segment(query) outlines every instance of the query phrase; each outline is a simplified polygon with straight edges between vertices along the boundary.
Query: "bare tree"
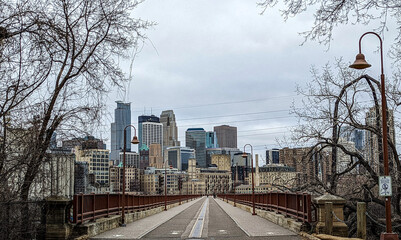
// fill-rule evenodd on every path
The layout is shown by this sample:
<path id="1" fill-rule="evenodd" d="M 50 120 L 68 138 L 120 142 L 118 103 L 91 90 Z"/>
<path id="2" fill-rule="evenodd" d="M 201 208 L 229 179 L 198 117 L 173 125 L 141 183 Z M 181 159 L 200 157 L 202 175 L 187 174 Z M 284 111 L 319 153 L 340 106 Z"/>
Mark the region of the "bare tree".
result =
<path id="1" fill-rule="evenodd" d="M 136 48 L 138 41 L 147 38 L 142 32 L 153 24 L 133 17 L 134 9 L 143 1 L 111 0 L 77 0 L 45 1 L 41 0 L 7 1 L 0 0 L 0 25 L 2 30 L 0 48 L 0 136 L 0 165 L 1 193 L 13 193 L 12 197 L 18 196 L 21 201 L 28 201 L 31 187 L 42 163 L 46 160 L 46 153 L 52 136 L 56 129 L 59 133 L 78 131 L 99 121 L 104 104 L 104 96 L 111 86 L 120 86 L 129 80 L 120 67 L 120 61 L 126 59 L 129 51 Z M 4 180 L 11 179 L 16 187 L 10 188 L 10 183 Z"/>
<path id="2" fill-rule="evenodd" d="M 380 82 L 367 75 L 357 76 L 355 71 L 348 68 L 340 59 L 333 68 L 328 65 L 320 72 L 316 69 L 312 69 L 313 81 L 305 88 L 298 88 L 298 93 L 304 96 L 303 108 L 293 108 L 293 113 L 299 117 L 299 126 L 295 129 L 293 137 L 312 146 L 304 157 L 306 161 L 315 160 L 316 153 L 328 153 L 329 157 L 323 160 L 331 166 L 326 170 L 327 182 L 316 176 L 313 180 L 313 184 L 309 181 L 297 187 L 320 193 L 326 192 L 343 197 L 348 200 L 347 206 L 351 212 L 355 211 L 357 201 L 367 202 L 369 212 L 380 208 L 384 212 L 384 200 L 378 195 L 378 178 L 382 173 L 383 160 L 381 140 L 382 136 L 380 107 Z M 401 166 L 395 142 L 394 128 L 400 127 L 396 117 L 392 120 L 391 116 L 398 113 L 399 102 L 401 94 L 399 90 L 400 79 L 396 77 L 387 85 L 388 91 L 388 99 L 389 119 L 386 120 L 389 126 L 390 132 L 387 142 L 389 147 L 391 168 L 390 174 L 393 178 L 393 196 L 392 203 L 396 218 L 401 216 L 400 206 L 401 194 L 400 184 L 401 176 Z M 344 134 L 356 130 L 363 131 L 375 145 L 379 161 L 362 149 L 351 147 L 347 138 Z M 373 113 L 374 121 L 369 121 L 369 112 Z M 345 166 L 342 162 L 345 157 Z"/>
<path id="3" fill-rule="evenodd" d="M 277 3 L 284 7 L 281 9 L 282 15 L 285 19 L 299 15 L 307 11 L 313 12 L 314 23 L 311 29 L 301 33 L 305 37 L 305 41 L 310 40 L 315 40 L 321 43 L 329 44 L 332 39 L 333 30 L 337 27 L 348 24 L 363 24 L 365 25 L 374 23 L 373 30 L 380 32 L 388 30 L 389 22 L 395 22 L 399 27 L 401 24 L 401 5 L 398 0 L 374 0 L 366 1 L 358 0 L 354 1 L 346 0 L 342 0 L 338 1 L 334 0 L 325 1 L 321 0 L 314 1 L 308 0 L 289 0 L 285 1 L 275 0 L 260 0 L 257 5 L 262 9 L 262 13 L 266 13 L 270 7 L 274 7 Z M 398 33 L 394 43 L 394 53 L 396 58 L 400 60 L 400 51 L 398 50 L 401 43 L 401 29 L 397 28 Z"/>

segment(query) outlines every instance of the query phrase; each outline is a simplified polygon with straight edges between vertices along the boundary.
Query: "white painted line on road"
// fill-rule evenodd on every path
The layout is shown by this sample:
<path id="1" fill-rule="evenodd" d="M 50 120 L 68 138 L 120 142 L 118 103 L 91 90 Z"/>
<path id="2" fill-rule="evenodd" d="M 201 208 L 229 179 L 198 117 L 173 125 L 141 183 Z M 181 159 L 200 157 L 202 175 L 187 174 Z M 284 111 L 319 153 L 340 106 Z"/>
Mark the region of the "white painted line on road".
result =
<path id="1" fill-rule="evenodd" d="M 187 205 L 182 211 L 175 213 L 177 214 L 172 215 L 167 219 L 165 221 L 159 222 L 156 224 L 151 228 L 144 232 L 139 235 L 136 239 L 140 239 L 149 233 L 154 230 L 158 227 L 171 219 L 177 215 L 191 206 L 197 202 L 204 198 L 203 196 L 202 198 L 196 199 L 190 202 L 184 204 L 188 204 Z"/>
<path id="2" fill-rule="evenodd" d="M 204 223 L 205 218 L 206 210 L 208 206 L 209 199 L 207 197 L 206 200 L 203 204 L 202 209 L 198 216 L 196 221 L 189 236 L 189 238 L 201 238 L 203 229 Z"/>

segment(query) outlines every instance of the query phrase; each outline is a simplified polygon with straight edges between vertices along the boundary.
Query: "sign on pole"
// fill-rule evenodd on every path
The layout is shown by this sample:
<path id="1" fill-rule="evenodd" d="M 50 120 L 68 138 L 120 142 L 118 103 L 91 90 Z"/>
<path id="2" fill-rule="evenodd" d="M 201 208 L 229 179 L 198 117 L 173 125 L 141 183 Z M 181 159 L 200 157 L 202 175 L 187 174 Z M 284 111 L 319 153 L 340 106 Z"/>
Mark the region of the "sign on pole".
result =
<path id="1" fill-rule="evenodd" d="M 388 196 L 392 196 L 392 184 L 391 177 L 389 176 L 380 176 L 379 179 L 379 195 L 382 196 L 386 197 Z"/>

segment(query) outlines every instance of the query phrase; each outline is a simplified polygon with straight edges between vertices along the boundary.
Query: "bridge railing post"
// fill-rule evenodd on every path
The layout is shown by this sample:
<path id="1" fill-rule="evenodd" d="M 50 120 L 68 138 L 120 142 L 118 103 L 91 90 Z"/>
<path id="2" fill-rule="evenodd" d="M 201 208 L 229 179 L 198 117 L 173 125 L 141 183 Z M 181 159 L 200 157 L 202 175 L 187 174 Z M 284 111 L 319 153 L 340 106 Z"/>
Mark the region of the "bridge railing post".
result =
<path id="1" fill-rule="evenodd" d="M 357 237 L 359 238 L 366 239 L 366 231 L 367 233 L 366 224 L 366 203 L 362 202 L 358 202 L 357 205 Z"/>
<path id="2" fill-rule="evenodd" d="M 316 233 L 326 233 L 326 231 L 331 231 L 333 236 L 348 237 L 348 228 L 344 221 L 344 214 L 343 210 L 346 200 L 340 197 L 328 194 L 323 195 L 312 200 L 317 206 L 318 216 L 316 228 Z M 331 205 L 329 204 L 326 205 L 326 203 L 331 203 Z M 332 228 L 332 230 L 329 229 Z"/>

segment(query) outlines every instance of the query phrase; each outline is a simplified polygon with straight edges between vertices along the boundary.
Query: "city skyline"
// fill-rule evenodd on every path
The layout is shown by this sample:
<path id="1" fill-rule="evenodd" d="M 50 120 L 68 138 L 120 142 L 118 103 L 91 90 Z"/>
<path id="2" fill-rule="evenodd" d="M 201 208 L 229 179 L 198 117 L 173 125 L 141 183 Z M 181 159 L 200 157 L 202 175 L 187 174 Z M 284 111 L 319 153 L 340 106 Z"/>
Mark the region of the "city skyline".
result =
<path id="1" fill-rule="evenodd" d="M 147 33 L 148 40 L 143 43 L 143 47 L 135 60 L 136 67 L 132 69 L 132 80 L 124 87 L 125 91 L 115 90 L 110 93 L 106 105 L 110 109 L 109 103 L 119 98 L 132 103 L 133 119 L 142 114 L 152 114 L 159 115 L 163 110 L 172 109 L 176 116 L 179 140 L 184 142 L 185 130 L 191 127 L 201 127 L 210 132 L 214 126 L 225 124 L 236 126 L 238 130 L 238 148 L 248 143 L 255 145 L 255 152 L 262 154 L 267 149 L 280 147 L 276 139 L 290 139 L 289 131 L 298 123 L 296 117 L 290 114 L 292 102 L 298 107 L 303 98 L 296 94 L 297 85 L 304 86 L 312 80 L 311 67 L 315 66 L 319 71 L 328 63 L 335 66 L 337 59 L 342 58 L 345 63 L 352 62 L 358 49 L 358 34 L 370 30 L 368 26 L 358 25 L 357 29 L 353 26 L 345 26 L 340 29 L 335 29 L 330 47 L 311 41 L 301 45 L 304 39 L 297 33 L 309 30 L 314 16 L 297 16 L 284 22 L 278 10 L 283 6 L 279 5 L 260 16 L 261 9 L 254 2 L 240 1 L 220 1 L 186 2 L 175 0 L 171 3 L 160 3 L 145 1 L 138 9 L 137 14 L 145 19 L 157 22 L 156 26 Z M 379 71 L 378 54 L 374 53 L 376 41 L 366 41 L 366 56 L 373 67 L 365 72 L 376 78 Z M 384 46 L 386 53 L 390 50 L 390 44 L 395 32 L 384 32 L 386 39 Z M 385 64 L 385 71 L 390 74 L 391 64 Z M 387 53 L 384 58 L 389 63 Z"/>

